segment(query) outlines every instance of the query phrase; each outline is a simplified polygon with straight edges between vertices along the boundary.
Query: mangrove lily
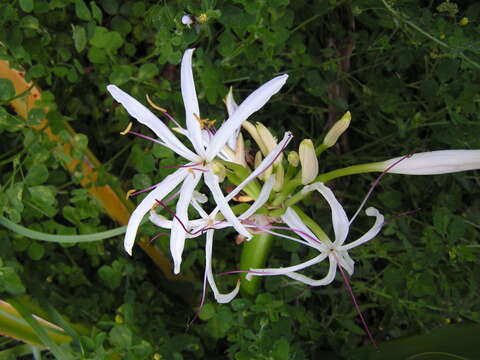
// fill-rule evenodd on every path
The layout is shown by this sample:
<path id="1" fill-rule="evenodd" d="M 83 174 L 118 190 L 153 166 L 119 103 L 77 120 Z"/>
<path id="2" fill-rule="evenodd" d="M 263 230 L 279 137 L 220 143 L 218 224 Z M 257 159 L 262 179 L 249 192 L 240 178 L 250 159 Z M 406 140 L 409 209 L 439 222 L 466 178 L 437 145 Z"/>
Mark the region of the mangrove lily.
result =
<path id="1" fill-rule="evenodd" d="M 366 210 L 366 214 L 377 218 L 371 229 L 358 239 L 345 245 L 344 243 L 347 238 L 350 226 L 350 222 L 343 208 L 336 198 L 332 191 L 322 183 L 315 183 L 305 187 L 304 192 L 310 192 L 316 189 L 325 198 L 331 208 L 331 215 L 335 239 L 333 242 L 327 237 L 321 239 L 312 232 L 292 208 L 288 208 L 281 219 L 289 226 L 290 230 L 298 234 L 303 240 L 295 240 L 304 244 L 317 250 L 319 255 L 303 263 L 297 265 L 276 269 L 250 269 L 246 277 L 248 279 L 254 276 L 284 275 L 304 283 L 311 286 L 321 286 L 330 284 L 334 279 L 336 272 L 337 266 L 340 266 L 352 275 L 354 271 L 354 260 L 348 255 L 348 250 L 363 244 L 376 236 L 379 232 L 384 222 L 384 217 L 375 208 L 371 207 Z M 320 262 L 328 258 L 329 260 L 329 271 L 323 279 L 315 280 L 297 272 Z M 284 236 L 289 240 L 291 237 Z"/>
<path id="2" fill-rule="evenodd" d="M 302 184 L 306 185 L 312 182 L 317 176 L 319 171 L 318 160 L 316 156 L 315 149 L 312 140 L 308 139 L 304 139 L 300 144 L 299 149 L 299 157 L 301 165 L 301 170 Z"/>
<path id="3" fill-rule="evenodd" d="M 442 150 L 429 152 L 417 153 L 410 156 L 400 157 L 373 164 L 376 171 L 384 171 L 390 173 L 413 175 L 432 175 L 458 172 L 470 170 L 480 169 L 480 150 Z"/>
<path id="4" fill-rule="evenodd" d="M 184 54 L 181 65 L 181 90 L 185 109 L 186 129 L 180 129 L 183 134 L 187 136 L 193 147 L 194 151 L 190 150 L 172 133 L 168 127 L 147 108 L 135 99 L 114 85 L 109 85 L 107 89 L 116 101 L 120 102 L 131 116 L 151 129 L 159 139 L 151 139 L 169 148 L 189 162 L 154 186 L 152 191 L 141 202 L 131 215 L 127 228 L 124 245 L 126 251 L 131 254 L 138 227 L 143 217 L 150 209 L 181 184 L 176 210 L 176 216 L 173 221 L 170 242 L 170 247 L 174 264 L 174 274 L 180 273 L 181 256 L 183 251 L 186 234 L 183 224 L 188 224 L 188 208 L 192 198 L 193 191 L 203 177 L 223 215 L 239 233 L 249 238 L 249 233 L 234 214 L 225 198 L 219 185 L 219 178 L 212 170 L 215 158 L 221 154 L 228 140 L 240 127 L 249 116 L 264 106 L 267 101 L 282 88 L 287 79 L 288 75 L 281 75 L 269 81 L 256 90 L 241 103 L 218 130 L 214 132 L 204 128 L 205 120 L 201 119 L 192 70 L 192 56 L 194 49 L 188 49 Z"/>

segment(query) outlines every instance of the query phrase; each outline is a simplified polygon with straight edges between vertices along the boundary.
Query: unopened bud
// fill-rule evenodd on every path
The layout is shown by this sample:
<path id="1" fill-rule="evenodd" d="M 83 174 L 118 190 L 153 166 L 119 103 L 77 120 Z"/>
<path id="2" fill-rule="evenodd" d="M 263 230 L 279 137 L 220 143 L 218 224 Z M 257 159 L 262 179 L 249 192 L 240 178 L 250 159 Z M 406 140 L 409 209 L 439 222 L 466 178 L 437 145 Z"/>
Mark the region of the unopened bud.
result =
<path id="1" fill-rule="evenodd" d="M 275 177 L 275 183 L 273 189 L 273 190 L 278 192 L 279 191 L 283 188 L 284 180 L 284 169 L 281 163 L 280 163 L 276 166 Z"/>
<path id="2" fill-rule="evenodd" d="M 261 174 L 259 176 L 260 179 L 264 181 L 272 174 L 272 167 L 271 165 L 268 169 Z M 262 153 L 259 151 L 256 152 L 254 163 L 256 169 L 260 164 L 262 161 Z"/>
<path id="3" fill-rule="evenodd" d="M 208 21 L 208 17 L 206 13 L 201 13 L 203 14 L 200 14 L 197 18 L 198 23 L 203 24 L 207 22 Z"/>
<path id="4" fill-rule="evenodd" d="M 233 89 L 231 86 L 228 93 L 226 96 L 223 100 L 227 108 L 228 115 L 230 116 L 234 113 L 238 106 L 235 101 L 233 95 Z"/>
<path id="5" fill-rule="evenodd" d="M 342 117 L 341 119 L 336 122 L 328 132 L 325 137 L 323 141 L 323 144 L 328 147 L 330 147 L 334 145 L 337 141 L 340 136 L 346 131 L 349 126 L 351 119 L 351 114 L 348 110 Z"/>
<path id="6" fill-rule="evenodd" d="M 211 169 L 214 174 L 219 178 L 219 182 L 223 182 L 225 178 L 226 174 L 226 170 L 224 165 L 219 162 L 215 161 L 214 160 L 211 164 Z"/>
<path id="7" fill-rule="evenodd" d="M 319 171 L 318 166 L 318 161 L 315 153 L 315 149 L 313 143 L 310 139 L 305 139 L 300 143 L 299 150 L 299 155 L 301 166 L 302 185 L 308 184 L 314 180 L 318 174 Z"/>
<path id="8" fill-rule="evenodd" d="M 256 127 L 251 123 L 247 121 L 242 122 L 242 127 L 247 131 L 257 144 L 260 149 L 264 154 L 268 154 L 268 150 L 266 146 L 262 140 L 258 132 Z"/>
<path id="9" fill-rule="evenodd" d="M 241 133 L 239 133 L 236 142 L 235 153 L 234 158 L 236 163 L 240 164 L 245 167 L 247 167 L 247 165 L 245 157 L 245 153 L 244 142 L 243 137 Z"/>
<path id="10" fill-rule="evenodd" d="M 290 151 L 288 155 L 288 161 L 290 165 L 296 168 L 298 166 L 299 162 L 299 156 L 297 152 L 295 151 Z"/>
<path id="11" fill-rule="evenodd" d="M 261 139 L 265 145 L 267 150 L 267 152 L 266 153 L 262 151 L 264 156 L 266 156 L 275 148 L 277 144 L 276 140 L 268 129 L 269 128 L 265 127 L 262 123 L 257 122 L 256 125 L 257 131 Z"/>

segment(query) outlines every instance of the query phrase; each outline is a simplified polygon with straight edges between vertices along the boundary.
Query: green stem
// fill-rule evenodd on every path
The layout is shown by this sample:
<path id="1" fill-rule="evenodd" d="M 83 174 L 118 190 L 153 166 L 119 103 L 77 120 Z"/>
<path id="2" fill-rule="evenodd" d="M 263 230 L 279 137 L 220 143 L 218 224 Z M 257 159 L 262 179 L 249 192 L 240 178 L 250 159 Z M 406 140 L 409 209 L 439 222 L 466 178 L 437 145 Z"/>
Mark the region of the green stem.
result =
<path id="1" fill-rule="evenodd" d="M 125 226 L 102 232 L 85 235 L 53 235 L 35 231 L 14 223 L 2 216 L 0 216 L 0 225 L 2 225 L 8 229 L 28 238 L 50 242 L 61 243 L 75 243 L 99 241 L 117 236 L 125 233 L 127 227 Z"/>
<path id="2" fill-rule="evenodd" d="M 272 244 L 272 235 L 268 233 L 263 233 L 252 236 L 254 237 L 248 242 L 244 242 L 240 264 L 240 270 L 249 270 L 252 268 L 261 268 L 265 267 L 266 260 Z M 245 280 L 245 274 L 241 276 L 241 292 L 247 295 L 254 296 L 258 289 L 261 280 L 259 276 L 255 276 L 250 280 Z"/>

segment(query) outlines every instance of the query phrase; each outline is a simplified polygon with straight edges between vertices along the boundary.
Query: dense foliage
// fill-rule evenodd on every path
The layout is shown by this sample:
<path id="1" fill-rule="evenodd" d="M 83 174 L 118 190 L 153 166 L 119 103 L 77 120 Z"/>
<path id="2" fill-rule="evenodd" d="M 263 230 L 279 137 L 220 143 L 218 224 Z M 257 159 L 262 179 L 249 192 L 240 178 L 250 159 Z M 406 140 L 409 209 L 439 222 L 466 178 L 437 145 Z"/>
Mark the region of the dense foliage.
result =
<path id="1" fill-rule="evenodd" d="M 72 159 L 82 159 L 88 147 L 101 161 L 98 182 L 127 189 L 147 187 L 163 179 L 177 162 L 172 152 L 138 138 L 118 135 L 130 121 L 128 114 L 106 93 L 106 84 L 114 83 L 140 100 L 148 94 L 154 102 L 183 120 L 183 106 L 179 88 L 179 63 L 184 50 L 195 46 L 194 71 L 203 114 L 220 122 L 226 116 L 222 99 L 231 85 L 238 101 L 265 81 L 280 73 L 289 73 L 288 85 L 252 120 L 262 122 L 280 137 L 286 129 L 295 135 L 292 151 L 304 137 L 321 141 L 327 129 L 347 110 L 351 110 L 353 123 L 338 145 L 321 156 L 321 171 L 423 151 L 480 147 L 479 115 L 480 63 L 480 4 L 475 1 L 357 0 L 319 0 L 315 1 L 261 0 L 214 1 L 22 0 L 0 3 L 0 58 L 8 61 L 42 90 L 42 105 L 48 108 L 46 115 L 40 108 L 30 111 L 25 122 L 7 106 L 16 95 L 10 81 L 0 78 L 0 213 L 15 223 L 49 234 L 89 234 L 117 227 L 81 185 L 79 174 L 65 171 L 60 148 L 68 142 L 73 144 Z M 0 228 L 0 289 L 4 297 L 17 297 L 32 308 L 42 298 L 73 323 L 80 324 L 81 344 L 62 345 L 76 357 L 92 359 L 128 358 L 135 359 L 231 358 L 236 359 L 308 359 L 331 353 L 348 358 L 351 352 L 369 342 L 340 278 L 327 288 L 310 288 L 282 277 L 266 278 L 257 298 L 240 297 L 225 306 L 208 299 L 198 319 L 193 321 L 202 290 L 204 251 L 200 240 L 188 242 L 182 268 L 193 280 L 194 289 L 180 289 L 184 284 L 166 279 L 137 246 L 132 259 L 123 252 L 122 237 L 74 246 L 36 241 Z M 423 176 L 386 175 L 368 202 L 385 213 L 388 222 L 379 237 L 354 252 L 357 265 L 351 284 L 377 342 L 422 333 L 451 322 L 480 322 L 478 249 L 480 208 L 478 171 L 451 175 Z M 341 178 L 330 184 L 351 216 L 375 179 L 374 174 Z M 217 241 L 213 262 L 217 273 L 236 269 L 241 252 L 233 230 Z M 280 241 L 275 242 L 267 264 L 277 267 L 309 256 L 302 248 Z M 305 200 L 304 208 L 329 230 L 329 209 L 318 197 Z M 46 116 L 59 141 L 51 141 L 42 130 L 33 129 Z M 353 229 L 361 235 L 369 224 L 359 218 Z M 168 254 L 168 238 L 160 237 L 155 244 Z M 141 232 L 153 237 L 157 232 L 153 225 L 145 224 Z M 197 22 L 187 27 L 180 19 L 189 13 Z M 72 137 L 61 121 L 65 118 L 78 134 Z M 234 283 L 233 277 L 220 277 L 220 285 Z M 317 266 L 311 274 L 322 275 L 327 267 Z M 12 345 L 14 340 L 4 340 L 4 348 Z"/>

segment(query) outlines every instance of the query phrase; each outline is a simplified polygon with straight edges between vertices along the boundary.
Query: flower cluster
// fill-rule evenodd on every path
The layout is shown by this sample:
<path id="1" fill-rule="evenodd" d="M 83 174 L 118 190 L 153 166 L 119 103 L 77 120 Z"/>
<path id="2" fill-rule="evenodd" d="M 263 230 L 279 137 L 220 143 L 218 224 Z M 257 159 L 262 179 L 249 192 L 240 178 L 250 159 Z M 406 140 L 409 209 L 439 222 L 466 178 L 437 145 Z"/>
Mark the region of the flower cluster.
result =
<path id="1" fill-rule="evenodd" d="M 328 285 L 334 280 L 337 268 L 352 275 L 354 270 L 354 262 L 348 251 L 374 238 L 380 232 L 385 218 L 376 208 L 368 207 L 365 214 L 376 219 L 372 228 L 355 241 L 345 244 L 350 226 L 365 202 L 350 220 L 332 191 L 323 183 L 336 177 L 371 171 L 405 174 L 439 174 L 480 168 L 480 150 L 454 150 L 415 154 L 380 162 L 354 166 L 319 175 L 318 155 L 334 145 L 350 124 L 351 116 L 348 111 L 331 129 L 317 148 L 311 139 L 301 140 L 298 152 L 293 151 L 283 157 L 284 151 L 293 136 L 287 131 L 279 142 L 263 124 L 249 122 L 248 118 L 266 104 L 272 96 L 278 93 L 287 81 L 288 75 L 278 76 L 265 83 L 237 106 L 231 90 L 225 99 L 228 117 L 217 130 L 213 121 L 201 118 L 192 70 L 192 48 L 184 53 L 181 65 L 181 89 L 185 110 L 185 128 L 164 109 L 155 105 L 147 98 L 151 106 L 160 111 L 165 118 L 176 125 L 172 130 L 146 107 L 113 84 L 106 88 L 131 116 L 155 133 L 156 138 L 133 132 L 130 125 L 122 134 L 131 133 L 169 148 L 186 161 L 158 184 L 132 194 L 150 191 L 130 216 L 124 243 L 125 250 L 131 255 L 139 225 L 145 215 L 149 214 L 150 221 L 158 227 L 170 230 L 170 248 L 175 274 L 180 273 L 185 240 L 205 236 L 205 277 L 218 303 L 230 302 L 239 292 L 239 283 L 231 292 L 223 294 L 217 289 L 212 268 L 213 241 L 215 232 L 231 226 L 247 241 L 255 234 L 261 232 L 295 241 L 318 251 L 318 255 L 299 264 L 278 268 L 249 268 L 246 277 L 283 275 L 312 286 Z M 331 218 L 334 235 L 333 242 L 315 222 L 294 205 L 314 192 L 321 194 L 331 208 Z M 324 278 L 315 280 L 298 272 L 328 259 L 330 268 Z M 258 147 L 258 152 L 247 159 L 241 128 L 247 132 Z M 230 203 L 240 197 L 251 205 L 238 210 Z M 216 205 L 209 207 L 208 196 L 197 191 L 203 182 Z M 235 186 L 226 194 L 222 185 L 226 177 Z M 169 220 L 156 211 L 162 206 L 172 215 Z M 168 210 L 165 203 L 176 200 L 175 211 Z M 171 130 L 188 139 L 192 146 L 187 146 Z M 188 215 L 192 207 L 199 217 L 191 220 Z"/>

